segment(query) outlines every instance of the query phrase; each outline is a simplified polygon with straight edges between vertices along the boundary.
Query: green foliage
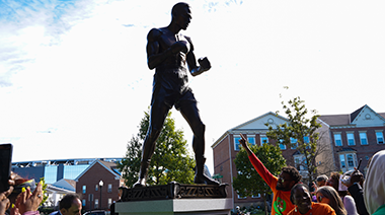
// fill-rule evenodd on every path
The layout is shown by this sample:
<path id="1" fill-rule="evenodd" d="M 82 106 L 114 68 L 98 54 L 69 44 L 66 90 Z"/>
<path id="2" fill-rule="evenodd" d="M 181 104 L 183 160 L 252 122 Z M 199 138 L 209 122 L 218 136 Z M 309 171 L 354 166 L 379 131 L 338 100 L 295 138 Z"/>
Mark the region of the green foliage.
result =
<path id="1" fill-rule="evenodd" d="M 235 190 L 237 190 L 239 195 L 245 197 L 254 195 L 261 194 L 262 198 L 272 193 L 270 188 L 264 181 L 252 165 L 248 157 L 246 150 L 242 148 L 237 154 L 234 161 L 238 174 L 233 180 L 233 186 Z M 281 152 L 279 146 L 275 146 L 269 143 L 266 143 L 261 146 L 249 146 L 253 152 L 273 175 L 278 175 L 281 171 L 282 167 L 285 166 L 286 161 Z"/>
<path id="2" fill-rule="evenodd" d="M 43 197 L 43 199 L 41 203 L 40 202 L 40 206 L 41 206 L 45 203 L 48 198 L 48 195 L 46 195 L 47 190 L 46 192 L 47 184 L 45 182 L 44 177 L 40 178 L 40 180 L 41 184 L 42 182 Z M 36 185 L 37 187 L 37 184 Z"/>
<path id="3" fill-rule="evenodd" d="M 288 104 L 282 101 L 281 103 L 284 110 L 287 116 L 286 116 L 289 122 L 275 126 L 267 124 L 265 125 L 270 129 L 267 133 L 268 138 L 273 139 L 279 141 L 289 147 L 295 147 L 303 156 L 304 154 L 304 159 L 301 164 L 307 169 L 308 173 L 308 181 L 314 181 L 314 176 L 316 172 L 316 165 L 315 160 L 317 147 L 317 143 L 319 139 L 319 133 L 315 131 L 322 126 L 317 122 L 318 115 L 317 115 L 315 110 L 311 111 L 310 119 L 308 116 L 308 111 L 304 104 L 304 101 L 299 98 L 301 97 L 297 97 L 288 101 Z M 291 143 L 291 138 L 297 139 L 297 143 Z"/>
<path id="4" fill-rule="evenodd" d="M 194 173 L 193 168 L 195 165 L 194 159 L 189 155 L 187 148 L 186 150 L 187 141 L 183 139 L 184 137 L 183 131 L 175 129 L 175 121 L 171 117 L 171 112 L 169 112 L 164 124 L 164 125 L 156 144 L 156 148 L 150 164 L 147 183 L 149 185 L 163 185 L 173 181 L 189 184 L 193 182 Z M 149 125 L 149 121 L 150 117 L 149 110 L 147 110 L 144 117 L 140 122 L 138 134 L 128 142 L 126 156 L 118 166 L 123 175 L 122 176 L 125 180 L 126 185 L 130 187 L 137 181 L 140 167 L 142 148 L 142 144 L 145 138 Z"/>

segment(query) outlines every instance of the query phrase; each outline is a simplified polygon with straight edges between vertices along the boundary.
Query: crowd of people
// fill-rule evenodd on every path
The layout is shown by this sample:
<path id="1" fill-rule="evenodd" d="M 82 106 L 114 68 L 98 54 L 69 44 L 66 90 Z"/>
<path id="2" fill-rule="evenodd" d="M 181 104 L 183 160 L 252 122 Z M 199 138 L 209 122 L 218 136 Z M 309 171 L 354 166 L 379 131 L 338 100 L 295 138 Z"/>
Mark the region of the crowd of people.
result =
<path id="1" fill-rule="evenodd" d="M 377 152 L 369 162 L 365 181 L 363 174 L 356 168 L 352 171 L 342 174 L 335 172 L 331 173 L 329 177 L 325 175 L 319 175 L 313 184 L 314 192 L 310 192 L 310 190 L 305 184 L 301 182 L 302 177 L 296 168 L 289 166 L 283 167 L 281 172 L 278 177 L 273 175 L 250 149 L 245 138 L 241 135 L 240 143 L 247 153 L 250 161 L 259 174 L 273 191 L 273 199 L 271 211 L 272 215 L 278 214 L 301 215 L 366 215 L 370 214 L 375 215 L 385 215 L 385 150 Z"/>
<path id="2" fill-rule="evenodd" d="M 22 178 L 16 174 L 12 173 L 10 178 L 8 182 L 10 186 L 9 189 L 1 193 L 0 194 L 0 215 L 39 215 L 38 209 L 44 197 L 43 190 L 42 181 L 36 184 L 34 179 L 30 180 Z M 59 203 L 59 210 L 52 213 L 49 215 L 81 215 L 82 205 L 80 198 L 77 194 L 68 194 L 63 197 Z"/>

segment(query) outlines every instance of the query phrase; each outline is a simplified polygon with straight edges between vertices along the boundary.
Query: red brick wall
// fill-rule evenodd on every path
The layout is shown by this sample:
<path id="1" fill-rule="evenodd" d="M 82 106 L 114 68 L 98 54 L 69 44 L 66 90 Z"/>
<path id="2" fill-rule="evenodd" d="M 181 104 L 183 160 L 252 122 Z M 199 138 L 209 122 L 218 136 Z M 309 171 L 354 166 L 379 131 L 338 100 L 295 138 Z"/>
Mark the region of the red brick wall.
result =
<path id="1" fill-rule="evenodd" d="M 81 199 L 85 199 L 87 203 L 83 207 L 84 211 L 90 210 L 89 194 L 93 194 L 93 199 L 91 209 L 95 209 L 94 202 L 95 204 L 95 199 L 99 199 L 99 206 L 101 202 L 101 209 L 107 209 L 108 205 L 108 199 L 111 198 L 112 202 L 118 200 L 118 189 L 120 185 L 120 180 L 115 180 L 115 175 L 105 168 L 98 163 L 94 164 L 85 174 L 78 179 L 76 186 L 76 191 L 81 197 Z M 100 203 L 100 189 L 95 190 L 95 185 L 98 185 L 100 180 L 102 180 L 104 184 L 101 190 L 102 194 L 102 200 Z M 112 184 L 112 191 L 108 193 L 108 184 Z M 86 185 L 86 193 L 82 194 L 82 189 L 83 185 Z"/>
<path id="2" fill-rule="evenodd" d="M 377 152 L 385 149 L 385 144 L 377 144 L 377 140 L 375 132 L 377 130 L 385 130 L 385 126 L 383 127 L 371 127 L 349 128 L 332 128 L 331 131 L 332 135 L 331 136 L 331 144 L 333 144 L 334 150 L 334 154 L 337 168 L 339 169 L 340 165 L 339 158 L 337 152 L 341 150 L 343 146 L 344 147 L 355 148 L 358 162 L 361 157 L 362 159 L 362 163 L 360 169 L 362 172 L 369 162 L 366 157 L 370 158 L 372 156 Z M 367 137 L 368 145 L 361 145 L 359 134 L 360 131 L 366 131 Z M 334 132 L 341 132 L 342 146 L 336 146 L 334 138 Z M 354 132 L 355 145 L 348 145 L 347 137 L 347 133 Z"/>

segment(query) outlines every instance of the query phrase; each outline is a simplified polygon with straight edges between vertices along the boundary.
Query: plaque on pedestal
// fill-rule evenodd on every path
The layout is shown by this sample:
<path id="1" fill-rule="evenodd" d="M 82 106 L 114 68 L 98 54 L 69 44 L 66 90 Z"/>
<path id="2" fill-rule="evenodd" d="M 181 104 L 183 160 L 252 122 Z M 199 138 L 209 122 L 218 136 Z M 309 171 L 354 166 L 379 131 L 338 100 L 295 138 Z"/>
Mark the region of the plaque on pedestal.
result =
<path id="1" fill-rule="evenodd" d="M 128 189 L 124 189 L 121 198 L 122 202 L 131 201 L 156 200 L 176 199 L 197 198 L 226 198 L 227 195 L 226 190 L 226 184 L 216 185 L 185 184 L 180 184 L 176 182 L 170 182 L 169 184 L 165 185 L 152 186 L 144 187 L 139 187 Z"/>

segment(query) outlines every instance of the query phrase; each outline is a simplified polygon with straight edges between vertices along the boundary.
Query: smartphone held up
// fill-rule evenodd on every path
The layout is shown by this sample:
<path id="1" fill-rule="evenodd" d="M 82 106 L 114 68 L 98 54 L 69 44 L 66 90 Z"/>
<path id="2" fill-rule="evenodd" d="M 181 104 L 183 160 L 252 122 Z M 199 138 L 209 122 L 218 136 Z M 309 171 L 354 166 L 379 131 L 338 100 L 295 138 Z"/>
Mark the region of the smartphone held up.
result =
<path id="1" fill-rule="evenodd" d="M 12 152 L 12 144 L 0 144 L 0 193 L 8 190 L 9 189 L 9 185 L 8 181 L 10 177 L 11 172 Z"/>

